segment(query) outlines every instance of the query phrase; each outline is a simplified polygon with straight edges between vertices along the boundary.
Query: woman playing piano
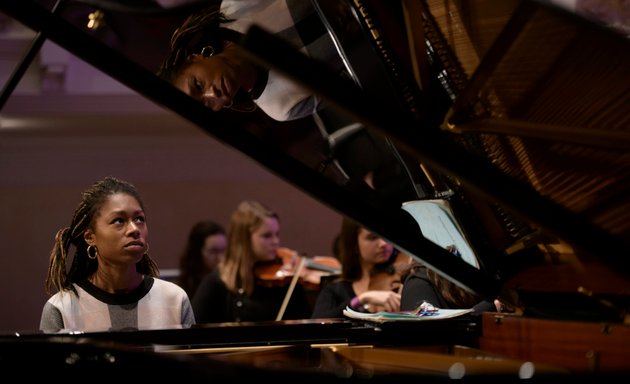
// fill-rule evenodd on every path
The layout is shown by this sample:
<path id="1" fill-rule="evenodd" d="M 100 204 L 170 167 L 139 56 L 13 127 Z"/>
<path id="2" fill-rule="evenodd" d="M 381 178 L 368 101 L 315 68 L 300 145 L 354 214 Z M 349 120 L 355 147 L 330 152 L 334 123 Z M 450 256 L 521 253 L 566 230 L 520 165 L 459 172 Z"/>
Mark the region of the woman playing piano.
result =
<path id="1" fill-rule="evenodd" d="M 195 322 L 189 299 L 184 290 L 174 283 L 159 279 L 157 266 L 148 254 L 148 230 L 143 202 L 136 188 L 130 183 L 107 176 L 82 193 L 83 198 L 74 213 L 70 226 L 57 231 L 51 254 L 46 283 L 47 291 L 52 294 L 54 288 L 58 291 L 44 304 L 39 328 L 45 332 L 98 331 L 187 327 Z M 66 271 L 66 260 L 71 246 L 76 248 L 70 269 Z"/>

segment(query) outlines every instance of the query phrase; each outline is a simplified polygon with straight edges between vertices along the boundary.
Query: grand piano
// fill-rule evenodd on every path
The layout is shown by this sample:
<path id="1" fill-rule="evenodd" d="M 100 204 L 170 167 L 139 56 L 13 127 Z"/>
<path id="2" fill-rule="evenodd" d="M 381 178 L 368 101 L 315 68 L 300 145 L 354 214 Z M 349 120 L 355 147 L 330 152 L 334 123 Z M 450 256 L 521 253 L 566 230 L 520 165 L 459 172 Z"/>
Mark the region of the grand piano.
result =
<path id="1" fill-rule="evenodd" d="M 176 112 L 214 137 L 244 153 L 324 203 L 376 231 L 405 252 L 458 285 L 488 299 L 501 298 L 513 310 L 435 321 L 377 323 L 350 319 L 322 319 L 197 325 L 188 329 L 146 329 L 129 332 L 12 333 L 0 335 L 0 368 L 27 378 L 55 372 L 72 379 L 133 377 L 228 382 L 252 377 L 283 382 L 437 380 L 625 381 L 630 375 L 630 326 L 627 312 L 630 307 L 630 181 L 630 40 L 615 26 L 545 1 L 428 0 L 374 1 L 311 1 L 345 61 L 350 78 L 341 79 L 322 64 L 303 56 L 263 29 L 252 26 L 240 43 L 254 59 L 318 93 L 348 125 L 320 131 L 326 145 L 313 160 L 291 150 L 295 142 L 268 139 L 274 123 L 260 114 L 246 115 L 228 111 L 212 112 L 161 80 L 121 48 L 112 45 L 71 18 L 73 8 L 97 10 L 129 22 L 129 12 L 176 19 L 206 2 L 192 1 L 165 8 L 156 3 L 83 0 L 61 2 L 60 9 L 43 0 L 1 1 L 0 10 L 91 64 L 151 100 Z M 373 190 L 355 182 L 351 170 L 365 157 L 362 147 L 350 144 L 363 134 L 380 141 L 402 171 L 389 174 L 392 188 Z M 447 235 L 457 237 L 459 256 L 449 251 L 438 229 L 445 217 L 455 224 Z M 435 206 L 447 214 L 436 219 L 430 214 Z M 5 87 L 3 98 L 10 97 L 11 87 Z"/>

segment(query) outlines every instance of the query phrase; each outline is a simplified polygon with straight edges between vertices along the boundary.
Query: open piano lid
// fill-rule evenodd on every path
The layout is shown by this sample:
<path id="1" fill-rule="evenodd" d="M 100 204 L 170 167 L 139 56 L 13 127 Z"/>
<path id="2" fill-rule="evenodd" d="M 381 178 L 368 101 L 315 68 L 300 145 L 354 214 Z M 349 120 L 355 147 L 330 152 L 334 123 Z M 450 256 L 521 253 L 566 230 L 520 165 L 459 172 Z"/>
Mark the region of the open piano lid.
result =
<path id="1" fill-rule="evenodd" d="M 628 307 L 628 260 L 624 255 L 630 240 L 630 160 L 628 156 L 630 116 L 629 40 L 617 30 L 546 3 L 527 1 L 507 1 L 496 7 L 485 2 L 402 1 L 396 4 L 356 0 L 351 3 L 363 38 L 372 48 L 373 60 L 365 60 L 370 53 L 356 49 L 357 39 L 348 25 L 355 25 L 339 17 L 338 2 L 315 1 L 329 30 L 342 50 L 351 68 L 354 64 L 361 89 L 334 79 L 325 69 L 294 54 L 260 30 L 252 28 L 244 45 L 267 65 L 274 66 L 317 92 L 367 126 L 392 137 L 399 149 L 415 157 L 435 189 L 412 204 L 425 206 L 416 217 L 426 237 L 433 231 L 425 222 L 433 219 L 426 208 L 436 203 L 447 205 L 475 252 L 481 269 L 499 280 L 502 294 L 530 315 L 545 317 L 624 320 Z M 452 256 L 413 253 L 424 261 L 466 287 L 468 278 L 454 275 Z M 381 73 L 395 86 L 394 93 L 369 77 Z M 384 67 L 380 72 L 372 67 L 361 76 L 361 66 L 366 62 Z M 400 100 L 400 105 L 391 107 L 387 96 Z M 390 21 L 405 19 L 404 27 Z M 446 269 L 438 262 L 448 258 Z"/>
<path id="2" fill-rule="evenodd" d="M 467 262 L 423 236 L 417 221 L 400 206 L 369 189 L 351 188 L 286 150 L 291 146 L 271 142 L 259 133 L 273 128 L 273 121 L 229 111 L 213 112 L 164 82 L 144 67 L 93 34 L 31 0 L 0 2 L 0 9 L 57 44 L 153 101 L 174 111 L 197 125 L 208 134 L 244 153 L 308 194 L 355 219 L 444 275 L 489 300 L 501 294 L 519 309 L 553 317 L 538 293 L 553 291 L 579 296 L 570 305 L 586 305 L 586 311 L 579 308 L 562 308 L 567 314 L 622 319 L 628 303 L 616 299 L 630 295 L 629 41 L 622 36 L 560 9 L 536 2 L 506 2 L 497 21 L 496 15 L 483 15 L 483 1 L 452 3 L 450 21 L 439 11 L 442 2 L 403 0 L 401 8 L 385 8 L 375 13 L 371 6 L 382 6 L 380 2 L 338 2 L 354 18 L 354 25 L 370 48 L 354 55 L 330 18 L 329 1 L 315 1 L 322 18 L 346 54 L 352 72 L 360 77 L 359 60 L 369 59 L 388 76 L 393 89 L 370 86 L 369 78 L 342 81 L 321 65 L 298 54 L 259 28 L 252 28 L 241 44 L 260 62 L 276 69 L 317 92 L 339 111 L 362 124 L 366 129 L 386 135 L 403 154 L 416 160 L 433 189 L 419 200 L 438 200 L 451 206 L 458 228 L 476 255 L 476 263 Z M 408 17 L 409 44 L 417 44 L 415 52 L 394 38 L 386 19 L 390 16 Z M 473 61 L 456 44 L 454 20 L 467 27 L 468 53 L 473 52 Z M 117 2 L 79 1 L 74 3 L 101 4 L 106 12 Z M 495 16 L 494 23 L 483 24 L 485 16 Z M 394 63 L 382 60 L 384 48 Z M 428 47 L 432 55 L 424 56 L 422 47 Z M 414 63 L 418 82 L 413 79 Z"/>

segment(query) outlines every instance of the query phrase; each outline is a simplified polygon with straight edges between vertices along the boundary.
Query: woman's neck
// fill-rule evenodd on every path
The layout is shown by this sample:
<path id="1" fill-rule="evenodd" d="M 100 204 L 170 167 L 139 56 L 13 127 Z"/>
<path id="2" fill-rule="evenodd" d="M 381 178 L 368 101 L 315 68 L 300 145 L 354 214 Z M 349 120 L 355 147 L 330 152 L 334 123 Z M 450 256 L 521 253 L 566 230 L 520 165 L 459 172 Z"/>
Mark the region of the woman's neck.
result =
<path id="1" fill-rule="evenodd" d="M 241 88 L 245 91 L 249 93 L 254 89 L 258 75 L 258 68 L 244 53 L 242 49 L 232 42 L 226 42 L 221 53 L 233 66 L 234 69 L 238 74 L 241 80 Z"/>
<path id="2" fill-rule="evenodd" d="M 370 278 L 371 266 L 363 264 L 361 264 L 361 268 L 362 272 L 361 277 L 357 280 L 353 282 L 353 288 L 356 294 L 361 294 L 369 289 L 370 282 Z"/>
<path id="3" fill-rule="evenodd" d="M 88 277 L 88 279 L 93 285 L 106 292 L 114 294 L 128 293 L 134 290 L 142 283 L 144 276 L 136 271 L 134 266 L 133 271 L 122 273 L 110 271 L 106 271 L 101 268 L 98 269 L 95 273 Z"/>
<path id="4" fill-rule="evenodd" d="M 253 88 L 249 91 L 250 97 L 254 100 L 258 99 L 264 90 L 267 84 L 269 75 L 269 71 L 266 69 L 261 67 L 257 67 L 256 73 L 256 77 L 255 82 Z"/>

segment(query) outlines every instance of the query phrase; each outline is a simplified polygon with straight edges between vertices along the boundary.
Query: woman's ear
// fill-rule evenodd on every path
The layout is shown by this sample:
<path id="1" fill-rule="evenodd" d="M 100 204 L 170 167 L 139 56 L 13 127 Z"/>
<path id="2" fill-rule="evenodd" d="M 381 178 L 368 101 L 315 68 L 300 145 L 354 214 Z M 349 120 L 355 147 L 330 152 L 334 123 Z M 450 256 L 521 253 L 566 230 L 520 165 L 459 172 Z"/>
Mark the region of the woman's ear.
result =
<path id="1" fill-rule="evenodd" d="M 202 58 L 200 54 L 198 54 L 194 53 L 196 54 L 191 54 L 187 56 L 186 60 L 188 63 L 192 63 Z"/>
<path id="2" fill-rule="evenodd" d="M 85 231 L 83 236 L 84 238 L 84 239 L 88 245 L 93 246 L 94 244 L 94 234 L 91 229 L 90 231 L 89 229 Z"/>

